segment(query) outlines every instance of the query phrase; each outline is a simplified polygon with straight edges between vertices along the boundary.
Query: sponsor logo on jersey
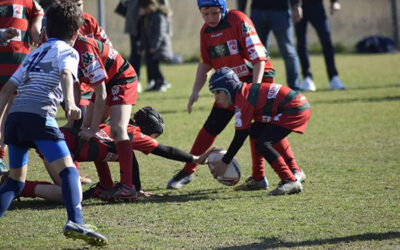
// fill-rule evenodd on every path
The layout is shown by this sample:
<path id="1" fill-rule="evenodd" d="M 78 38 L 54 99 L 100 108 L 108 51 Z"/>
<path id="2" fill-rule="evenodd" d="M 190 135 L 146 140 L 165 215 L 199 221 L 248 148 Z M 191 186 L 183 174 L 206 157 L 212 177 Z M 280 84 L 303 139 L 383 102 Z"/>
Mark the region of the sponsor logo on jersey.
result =
<path id="1" fill-rule="evenodd" d="M 281 86 L 282 85 L 278 84 L 272 83 L 274 84 L 271 84 L 269 89 L 267 98 L 270 99 L 275 99 L 281 87 Z"/>
<path id="2" fill-rule="evenodd" d="M 254 34 L 256 35 L 253 35 L 246 37 L 246 47 L 250 47 L 257 44 L 261 44 L 261 42 L 258 36 L 259 35 Z"/>
<path id="3" fill-rule="evenodd" d="M 117 58 L 118 52 L 116 50 L 110 47 L 109 53 L 108 54 L 108 58 L 109 58 L 113 60 L 115 60 L 116 56 Z"/>
<path id="4" fill-rule="evenodd" d="M 242 127 L 241 112 L 241 111 L 236 105 L 235 107 L 235 127 Z"/>
<path id="5" fill-rule="evenodd" d="M 24 7 L 22 5 L 14 4 L 13 7 L 13 17 L 16 18 L 22 18 L 23 16 L 23 11 Z"/>
<path id="6" fill-rule="evenodd" d="M 262 118 L 262 122 L 267 123 L 269 123 L 271 120 L 271 116 L 263 115 Z"/>
<path id="7" fill-rule="evenodd" d="M 88 52 L 84 52 L 86 53 L 82 54 L 82 62 L 86 65 L 91 64 L 93 62 L 94 58 L 94 54 Z"/>
<path id="8" fill-rule="evenodd" d="M 118 161 L 118 154 L 114 153 L 108 152 L 104 159 L 103 158 L 103 162 L 114 161 Z"/>
<path id="9" fill-rule="evenodd" d="M 242 23 L 242 36 L 244 37 L 252 31 L 252 26 L 250 25 L 246 22 Z"/>
<path id="10" fill-rule="evenodd" d="M 239 52 L 238 44 L 237 40 L 229 40 L 227 43 L 227 45 L 229 49 L 230 54 L 233 55 L 238 54 Z"/>
<path id="11" fill-rule="evenodd" d="M 219 32 L 221 33 L 211 34 L 211 38 L 214 38 L 219 37 L 223 35 L 223 32 Z"/>
<path id="12" fill-rule="evenodd" d="M 244 64 L 234 67 L 231 67 L 232 70 L 236 73 L 238 77 L 246 76 L 250 74 L 249 73 L 247 66 Z"/>
<path id="13" fill-rule="evenodd" d="M 249 56 L 250 60 L 254 60 L 258 58 L 266 57 L 265 51 L 264 51 L 263 47 L 259 46 L 255 46 L 253 47 L 248 49 Z"/>
<path id="14" fill-rule="evenodd" d="M 100 129 L 96 134 L 95 137 L 102 141 L 113 141 L 113 140 L 104 130 Z"/>
<path id="15" fill-rule="evenodd" d="M 120 90 L 119 86 L 117 85 L 113 86 L 111 89 L 112 95 L 114 95 L 114 96 L 118 94 Z"/>

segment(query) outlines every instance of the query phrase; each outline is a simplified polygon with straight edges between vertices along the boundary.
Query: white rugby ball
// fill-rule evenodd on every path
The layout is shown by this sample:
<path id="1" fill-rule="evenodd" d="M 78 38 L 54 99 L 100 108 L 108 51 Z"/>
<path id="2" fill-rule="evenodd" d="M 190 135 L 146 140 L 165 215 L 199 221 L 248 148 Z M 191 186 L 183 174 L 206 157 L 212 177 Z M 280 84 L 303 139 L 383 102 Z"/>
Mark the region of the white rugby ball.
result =
<path id="1" fill-rule="evenodd" d="M 229 186 L 233 186 L 237 184 L 240 180 L 241 175 L 240 166 L 237 160 L 234 158 L 228 166 L 223 176 L 218 176 L 216 179 L 222 184 Z M 220 160 L 224 155 L 227 151 L 220 149 L 216 149 L 209 154 L 208 159 L 208 166 L 210 170 L 210 171 L 214 170 L 215 166 L 213 163 Z"/>

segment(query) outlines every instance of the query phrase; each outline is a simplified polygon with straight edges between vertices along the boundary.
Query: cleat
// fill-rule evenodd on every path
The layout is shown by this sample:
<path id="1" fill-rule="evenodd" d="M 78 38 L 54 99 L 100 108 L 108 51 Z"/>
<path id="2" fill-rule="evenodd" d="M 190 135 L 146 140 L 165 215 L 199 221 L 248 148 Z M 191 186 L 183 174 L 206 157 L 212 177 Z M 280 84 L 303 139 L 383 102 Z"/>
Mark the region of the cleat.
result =
<path id="1" fill-rule="evenodd" d="M 80 180 L 81 184 L 90 184 L 92 183 L 91 179 L 87 177 L 81 172 L 79 172 Z"/>
<path id="2" fill-rule="evenodd" d="M 329 89 L 334 90 L 344 90 L 345 88 L 343 84 L 340 80 L 338 76 L 334 76 L 330 81 L 329 85 Z"/>
<path id="3" fill-rule="evenodd" d="M 108 241 L 106 237 L 94 231 L 93 227 L 87 225 L 83 225 L 70 221 L 68 221 L 65 225 L 63 229 L 63 233 L 65 237 L 73 239 L 81 239 L 83 240 L 87 243 L 94 246 L 104 246 L 108 244 Z"/>
<path id="4" fill-rule="evenodd" d="M 180 189 L 182 186 L 187 184 L 191 182 L 194 176 L 194 174 L 189 174 L 183 170 L 181 170 L 168 182 L 167 187 L 167 189 Z"/>
<path id="5" fill-rule="evenodd" d="M 120 183 L 118 183 L 112 188 L 99 194 L 99 198 L 110 201 L 133 201 L 137 199 L 138 195 L 134 186 L 132 188 Z"/>
<path id="6" fill-rule="evenodd" d="M 301 171 L 293 170 L 292 171 L 293 175 L 296 177 L 297 181 L 300 181 L 298 182 L 302 183 L 306 180 L 306 176 L 304 172 L 305 171 L 299 170 Z"/>
<path id="7" fill-rule="evenodd" d="M 99 198 L 99 195 L 103 192 L 107 191 L 108 190 L 102 187 L 101 186 L 99 182 L 93 185 L 87 190 L 83 192 L 83 200 L 85 200 L 93 198 Z"/>
<path id="8" fill-rule="evenodd" d="M 308 76 L 304 78 L 303 83 L 301 89 L 303 91 L 316 91 L 316 87 L 311 77 Z"/>
<path id="9" fill-rule="evenodd" d="M 259 181 L 257 181 L 251 177 L 248 177 L 244 183 L 236 187 L 235 186 L 235 190 L 245 190 L 243 191 L 256 190 L 266 189 L 270 186 L 269 185 L 267 178 L 265 177 Z"/>
<path id="10" fill-rule="evenodd" d="M 293 194 L 300 193 L 302 190 L 302 186 L 300 182 L 299 181 L 295 181 L 285 180 L 286 181 L 282 181 L 279 183 L 277 188 L 270 192 L 269 191 L 269 195 L 278 195 Z"/>
<path id="11" fill-rule="evenodd" d="M 7 172 L 8 171 L 4 162 L 2 158 L 0 158 L 0 175 L 2 175 L 2 174 Z"/>

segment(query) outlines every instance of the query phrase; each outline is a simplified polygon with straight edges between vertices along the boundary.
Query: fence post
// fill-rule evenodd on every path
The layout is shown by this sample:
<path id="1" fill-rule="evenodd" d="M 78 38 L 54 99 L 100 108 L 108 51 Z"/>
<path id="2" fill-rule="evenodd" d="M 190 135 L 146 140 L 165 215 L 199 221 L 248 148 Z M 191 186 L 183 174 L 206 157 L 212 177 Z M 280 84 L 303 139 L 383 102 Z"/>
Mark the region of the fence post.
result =
<path id="1" fill-rule="evenodd" d="M 106 24 L 105 15 L 104 0 L 98 0 L 98 18 L 99 24 L 105 31 L 106 29 Z"/>
<path id="2" fill-rule="evenodd" d="M 398 10 L 398 0 L 391 0 L 392 13 L 393 27 L 393 34 L 395 42 L 397 48 L 400 49 L 400 40 L 399 27 Z"/>

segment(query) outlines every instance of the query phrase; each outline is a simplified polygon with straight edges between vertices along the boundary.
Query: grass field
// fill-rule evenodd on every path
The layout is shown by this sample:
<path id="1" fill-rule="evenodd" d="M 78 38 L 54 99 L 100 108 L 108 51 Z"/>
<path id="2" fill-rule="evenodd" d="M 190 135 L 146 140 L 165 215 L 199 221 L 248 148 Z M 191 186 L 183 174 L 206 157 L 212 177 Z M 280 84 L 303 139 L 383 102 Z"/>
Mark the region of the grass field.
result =
<path id="1" fill-rule="evenodd" d="M 183 164 L 153 156 L 147 156 L 137 153 L 141 167 L 142 181 L 144 189 L 161 195 L 131 203 L 108 203 L 97 200 L 83 201 L 85 221 L 98 227 L 109 239 L 109 249 L 263 249 L 271 248 L 342 249 L 400 249 L 400 54 L 371 56 L 340 55 L 336 57 L 341 78 L 347 87 L 347 91 L 329 91 L 323 60 L 321 56 L 312 56 L 313 69 L 318 90 L 314 93 L 305 93 L 312 105 L 312 116 L 305 135 L 291 134 L 289 138 L 298 162 L 308 176 L 299 195 L 268 197 L 266 191 L 239 192 L 220 184 L 214 180 L 205 166 L 199 167 L 194 181 L 180 190 L 166 190 L 166 183 Z M 24 198 L 19 201 L 14 201 L 10 209 L 0 220 L 0 248 L 5 249 L 62 249 L 89 248 L 81 242 L 64 239 L 61 231 L 66 219 L 66 213 L 63 206 L 37 199 Z M 208 114 L 213 98 L 205 87 L 190 116 L 186 111 L 186 103 L 192 87 L 196 64 L 180 65 L 164 65 L 163 69 L 172 86 L 167 93 L 143 93 L 139 95 L 137 107 L 152 105 L 162 113 L 166 124 L 165 134 L 160 137 L 159 142 L 188 150 Z M 49 180 L 38 157 L 31 151 L 28 179 Z M 237 156 L 242 168 L 242 182 L 251 172 L 249 147 L 247 141 Z M 234 132 L 232 123 L 216 140 L 216 146 L 227 148 Z M 278 69 L 277 82 L 285 82 L 283 62 L 276 58 L 274 65 Z M 82 164 L 82 171 L 96 181 L 95 167 L 91 164 Z M 272 190 L 279 181 L 275 173 L 267 166 L 267 174 Z M 115 180 L 119 179 L 117 164 L 111 164 Z M 60 112 L 60 126 L 64 122 Z"/>

